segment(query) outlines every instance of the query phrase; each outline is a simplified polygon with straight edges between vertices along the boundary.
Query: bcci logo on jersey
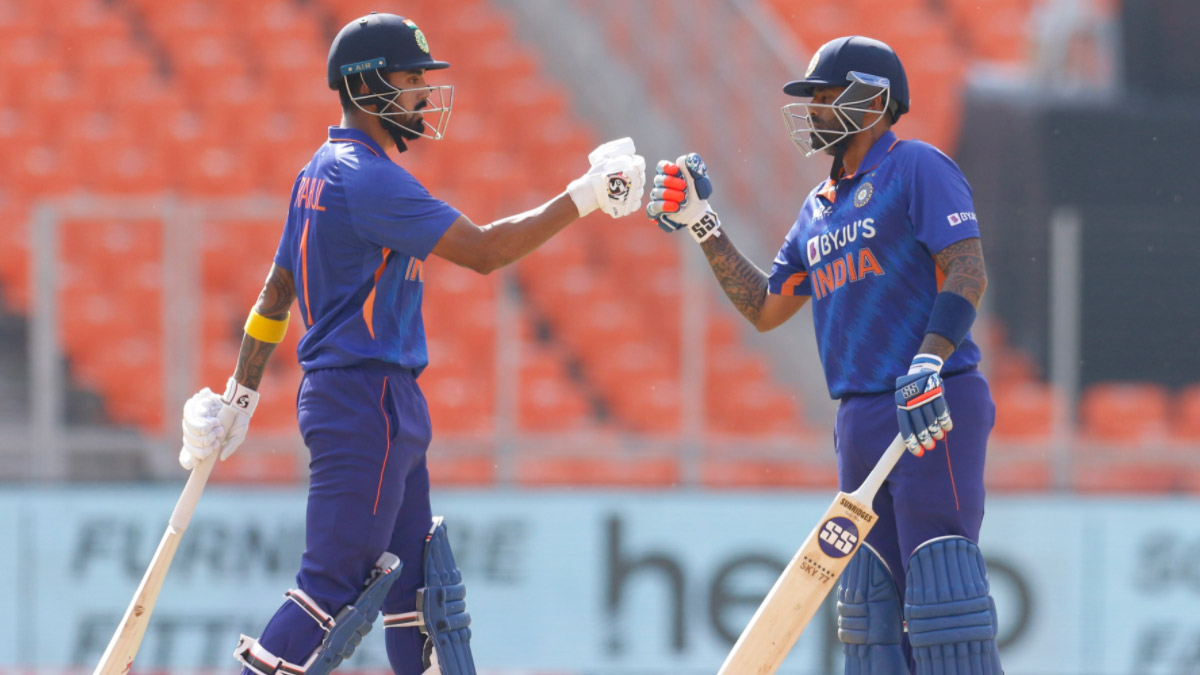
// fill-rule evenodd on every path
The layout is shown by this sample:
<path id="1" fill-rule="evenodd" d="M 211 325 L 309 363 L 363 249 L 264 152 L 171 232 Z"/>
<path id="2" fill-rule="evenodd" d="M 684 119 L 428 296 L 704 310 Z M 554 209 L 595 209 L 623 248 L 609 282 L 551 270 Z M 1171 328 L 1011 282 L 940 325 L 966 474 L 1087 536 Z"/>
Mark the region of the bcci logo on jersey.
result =
<path id="1" fill-rule="evenodd" d="M 960 212 L 958 213 L 952 213 L 947 216 L 948 221 L 950 226 L 956 226 L 966 221 L 978 221 L 975 212 Z"/>

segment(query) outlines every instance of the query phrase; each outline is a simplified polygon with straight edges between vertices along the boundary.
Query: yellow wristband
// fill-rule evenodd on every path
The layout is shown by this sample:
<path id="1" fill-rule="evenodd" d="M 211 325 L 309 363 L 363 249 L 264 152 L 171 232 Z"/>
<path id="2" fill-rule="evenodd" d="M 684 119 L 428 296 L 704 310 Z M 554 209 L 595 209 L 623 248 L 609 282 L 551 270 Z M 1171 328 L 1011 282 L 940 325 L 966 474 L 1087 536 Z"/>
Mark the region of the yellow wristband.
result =
<path id="1" fill-rule="evenodd" d="M 271 319 L 260 314 L 253 308 L 249 315 L 244 328 L 245 333 L 251 337 L 262 342 L 278 344 L 284 339 L 290 317 L 290 313 L 280 320 Z"/>

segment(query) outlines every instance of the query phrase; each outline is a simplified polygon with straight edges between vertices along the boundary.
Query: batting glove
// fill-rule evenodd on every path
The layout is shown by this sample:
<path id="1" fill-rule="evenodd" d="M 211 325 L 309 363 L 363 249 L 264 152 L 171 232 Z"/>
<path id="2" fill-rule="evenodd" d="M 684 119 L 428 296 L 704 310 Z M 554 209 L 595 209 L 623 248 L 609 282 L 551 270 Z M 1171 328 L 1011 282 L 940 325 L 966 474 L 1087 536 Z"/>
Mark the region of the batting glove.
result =
<path id="1" fill-rule="evenodd" d="M 909 450 L 918 457 L 935 447 L 935 442 L 943 439 L 953 426 L 943 392 L 943 382 L 940 376 L 943 360 L 935 355 L 919 354 L 912 361 L 908 374 L 897 378 L 895 396 L 900 434 Z"/>
<path id="2" fill-rule="evenodd" d="M 569 184 L 567 191 L 582 217 L 599 208 L 614 218 L 623 217 L 640 209 L 645 186 L 645 159 L 637 154 L 633 140 L 627 137 L 604 143 L 588 155 L 590 167 L 587 173 Z"/>
<path id="3" fill-rule="evenodd" d="M 691 153 L 679 157 L 675 163 L 664 160 L 659 162 L 654 179 L 654 185 L 646 211 L 648 217 L 656 221 L 662 230 L 672 232 L 686 228 L 697 242 L 702 242 L 713 236 L 719 237 L 720 222 L 718 216 L 709 206 L 707 200 L 713 190 L 704 162 L 698 154 Z"/>
<path id="4" fill-rule="evenodd" d="M 183 415 L 183 446 L 178 459 L 183 468 L 190 470 L 215 452 L 219 452 L 219 458 L 224 461 L 239 448 L 246 436 L 250 419 L 258 403 L 259 393 L 238 383 L 231 376 L 224 395 L 219 397 L 206 387 L 185 403 Z"/>

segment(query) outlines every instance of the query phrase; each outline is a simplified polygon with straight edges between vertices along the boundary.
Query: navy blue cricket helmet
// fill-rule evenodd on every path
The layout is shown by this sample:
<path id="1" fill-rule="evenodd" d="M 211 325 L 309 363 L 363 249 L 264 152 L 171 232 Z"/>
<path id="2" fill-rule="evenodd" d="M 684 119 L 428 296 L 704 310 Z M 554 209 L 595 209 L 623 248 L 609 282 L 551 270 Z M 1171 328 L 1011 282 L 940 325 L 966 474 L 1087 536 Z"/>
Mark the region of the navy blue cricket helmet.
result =
<path id="1" fill-rule="evenodd" d="M 890 99 L 897 104 L 896 117 L 909 111 L 909 90 L 904 67 L 893 49 L 882 41 L 860 36 L 847 36 L 834 39 L 821 46 L 814 55 L 803 79 L 789 82 L 782 88 L 785 94 L 800 97 L 811 97 L 815 86 L 848 86 L 852 84 L 851 72 L 861 73 L 888 80 L 890 84 Z"/>
<path id="2" fill-rule="evenodd" d="M 332 43 L 328 58 L 328 83 L 331 89 L 337 89 L 346 75 L 369 70 L 380 70 L 388 72 L 423 69 L 432 70 L 448 68 L 450 64 L 432 58 L 426 38 L 414 22 L 400 15 L 372 13 L 351 22 L 341 29 Z"/>
<path id="3" fill-rule="evenodd" d="M 386 78 L 387 72 L 445 69 L 450 63 L 433 59 L 425 35 L 412 20 L 397 15 L 372 13 L 351 22 L 341 29 L 331 46 L 327 64 L 329 87 L 336 90 L 345 85 L 343 97 L 363 112 L 378 117 L 383 127 L 393 138 L 399 151 L 406 151 L 406 142 L 422 137 L 437 140 L 443 138 L 453 105 L 453 86 L 449 85 L 396 88 Z M 401 95 L 407 92 L 416 94 L 419 98 L 415 105 L 410 101 L 411 110 L 401 105 Z M 369 94 L 359 93 L 360 82 L 366 86 Z"/>

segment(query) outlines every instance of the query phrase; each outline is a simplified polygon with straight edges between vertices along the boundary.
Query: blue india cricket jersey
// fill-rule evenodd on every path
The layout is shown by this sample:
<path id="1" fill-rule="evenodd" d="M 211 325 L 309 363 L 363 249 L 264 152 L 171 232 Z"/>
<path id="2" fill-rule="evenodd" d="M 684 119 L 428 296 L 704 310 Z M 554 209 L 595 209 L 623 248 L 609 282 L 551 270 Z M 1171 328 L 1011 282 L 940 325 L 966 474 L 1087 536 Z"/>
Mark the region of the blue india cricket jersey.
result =
<path id="1" fill-rule="evenodd" d="M 826 181 L 811 191 L 775 260 L 769 279 L 769 293 L 811 296 L 817 342 L 831 397 L 893 391 L 896 378 L 906 373 L 912 357 L 918 352 L 942 280 L 933 255 L 951 244 L 980 235 L 970 187 L 954 162 L 934 147 L 916 140 L 898 141 L 890 130 L 871 147 L 856 174 Z M 969 335 L 943 366 L 944 375 L 974 366 L 981 354 Z"/>
<path id="2" fill-rule="evenodd" d="M 301 172 L 293 189 L 287 219 L 274 262 L 293 273 L 300 312 L 307 331 L 298 346 L 299 363 L 305 371 L 379 361 L 421 370 L 428 361 L 422 316 L 423 262 L 460 212 L 430 194 L 410 173 L 390 160 L 381 146 L 362 131 L 331 126 L 328 139 Z"/>

